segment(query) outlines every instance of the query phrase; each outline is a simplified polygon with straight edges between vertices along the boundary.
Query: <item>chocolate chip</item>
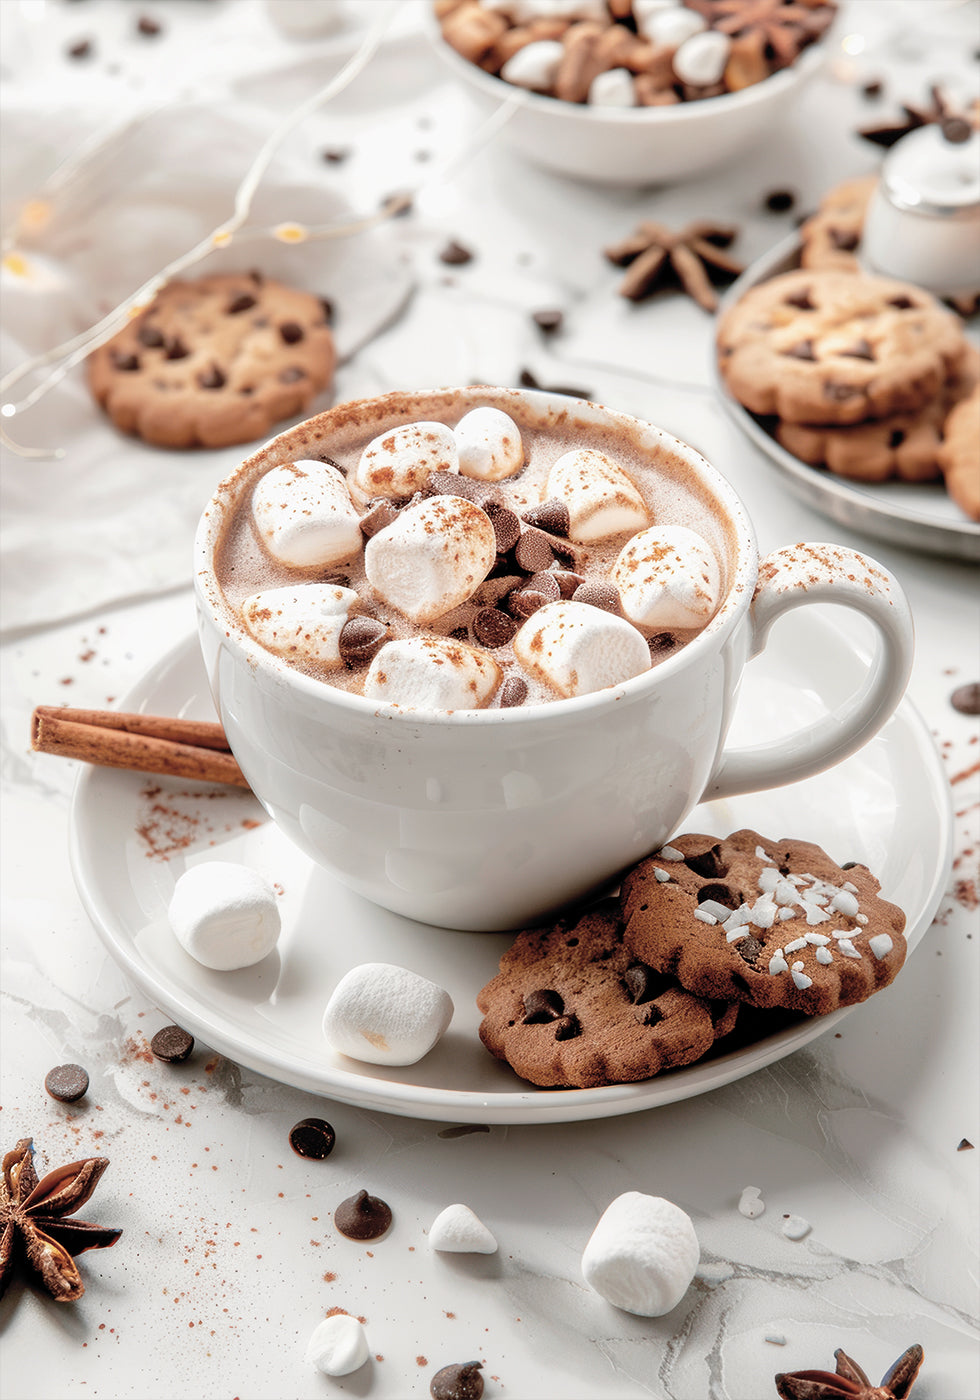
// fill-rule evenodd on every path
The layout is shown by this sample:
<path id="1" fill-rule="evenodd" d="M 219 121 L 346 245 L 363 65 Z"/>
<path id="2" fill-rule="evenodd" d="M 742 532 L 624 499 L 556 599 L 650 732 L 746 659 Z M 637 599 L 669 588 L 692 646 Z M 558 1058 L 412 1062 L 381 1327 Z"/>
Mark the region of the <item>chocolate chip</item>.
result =
<path id="1" fill-rule="evenodd" d="M 521 534 L 514 547 L 514 556 L 519 568 L 526 573 L 533 574 L 547 570 L 554 561 L 554 554 L 547 537 L 538 530 L 531 528 Z"/>
<path id="2" fill-rule="evenodd" d="M 900 429 L 892 429 L 889 433 L 888 444 L 889 449 L 894 449 L 898 447 L 905 441 L 906 433 Z"/>
<path id="3" fill-rule="evenodd" d="M 961 117 L 951 117 L 941 121 L 940 128 L 942 135 L 946 141 L 952 144 L 962 144 L 970 140 L 973 130 L 969 122 Z"/>
<path id="4" fill-rule="evenodd" d="M 139 18 L 136 25 L 137 32 L 142 35 L 148 37 L 157 37 L 162 31 L 162 26 L 160 22 L 149 16 L 144 15 Z"/>
<path id="5" fill-rule="evenodd" d="M 249 293 L 240 293 L 233 298 L 226 308 L 226 314 L 233 315 L 239 314 L 254 307 L 257 303 L 257 299 Z"/>
<path id="6" fill-rule="evenodd" d="M 87 39 L 82 39 L 70 45 L 67 50 L 67 54 L 70 58 L 78 60 L 87 58 L 91 56 L 93 52 L 93 45 L 91 40 Z"/>
<path id="7" fill-rule="evenodd" d="M 876 357 L 872 346 L 866 339 L 861 338 L 852 348 L 840 351 L 840 355 L 843 356 L 862 359 L 870 361 L 874 361 Z"/>
<path id="8" fill-rule="evenodd" d="M 504 554 L 513 548 L 520 537 L 520 522 L 515 512 L 499 503 L 491 501 L 483 506 L 490 519 L 494 530 L 497 554 Z"/>
<path id="9" fill-rule="evenodd" d="M 550 498 L 544 502 L 525 511 L 522 518 L 528 524 L 562 538 L 567 538 L 570 526 L 570 519 L 567 504 L 561 498 Z"/>
<path id="10" fill-rule="evenodd" d="M 341 659 L 347 668 L 354 668 L 366 664 L 374 657 L 384 644 L 388 636 L 388 627 L 377 619 L 363 615 L 356 615 L 345 622 L 339 635 L 338 644 Z"/>
<path id="11" fill-rule="evenodd" d="M 435 471 L 430 474 L 425 483 L 425 494 L 430 495 L 455 495 L 476 503 L 482 494 L 483 484 L 456 472 L 444 471 Z"/>
<path id="12" fill-rule="evenodd" d="M 867 99 L 872 100 L 881 96 L 884 90 L 884 84 L 882 80 L 878 79 L 874 79 L 867 82 L 862 86 L 861 91 L 862 95 Z"/>
<path id="13" fill-rule="evenodd" d="M 281 371 L 278 377 L 280 382 L 288 384 L 296 382 L 306 377 L 306 372 L 303 368 L 292 366 Z"/>
<path id="14" fill-rule="evenodd" d="M 674 647 L 676 643 L 676 637 L 671 632 L 662 632 L 655 635 L 649 639 L 649 647 L 653 655 L 670 649 Z"/>
<path id="15" fill-rule="evenodd" d="M 334 320 L 335 312 L 334 304 L 330 299 L 320 297 L 319 301 L 324 318 L 324 323 L 328 326 L 332 326 Z"/>
<path id="16" fill-rule="evenodd" d="M 852 251 L 857 248 L 860 240 L 859 232 L 852 229 L 839 229 L 832 226 L 829 230 L 829 237 L 834 248 L 843 251 Z"/>
<path id="17" fill-rule="evenodd" d="M 168 360 L 178 360 L 186 357 L 191 353 L 180 337 L 176 335 L 166 340 L 165 345 L 165 358 Z"/>
<path id="18" fill-rule="evenodd" d="M 545 335 L 552 335 L 561 329 L 563 322 L 563 312 L 554 308 L 532 312 L 532 320 Z"/>
<path id="19" fill-rule="evenodd" d="M 464 265 L 473 260 L 474 253 L 456 240 L 449 240 L 439 252 L 439 259 L 444 263 L 450 265 Z"/>
<path id="20" fill-rule="evenodd" d="M 973 716 L 980 714 L 980 682 L 973 682 L 958 687 L 950 697 L 950 702 L 954 709 L 962 713 Z"/>
<path id="21" fill-rule="evenodd" d="M 379 1238 L 387 1232 L 392 1222 L 392 1211 L 386 1202 L 362 1189 L 355 1196 L 345 1199 L 337 1208 L 334 1214 L 334 1222 L 338 1230 L 348 1238 L 356 1240 L 371 1240 Z"/>
<path id="22" fill-rule="evenodd" d="M 554 1037 L 556 1041 L 564 1041 L 578 1037 L 581 1033 L 581 1026 L 574 1014 L 566 1014 L 556 1019 L 554 1027 Z"/>
<path id="23" fill-rule="evenodd" d="M 810 297 L 809 288 L 791 293 L 789 296 L 784 298 L 784 304 L 792 306 L 802 310 L 816 310 L 815 306 Z"/>
<path id="24" fill-rule="evenodd" d="M 847 870 L 857 868 L 861 863 L 854 861 L 849 861 L 842 864 L 840 868 L 843 870 Z"/>
<path id="25" fill-rule="evenodd" d="M 526 368 L 522 368 L 519 373 L 518 380 L 521 387 L 536 389 L 540 389 L 542 386 L 532 372 Z"/>
<path id="26" fill-rule="evenodd" d="M 796 358 L 800 360 L 813 362 L 817 359 L 814 349 L 814 342 L 809 339 L 798 342 L 786 350 L 780 353 L 786 356 Z"/>
<path id="27" fill-rule="evenodd" d="M 151 1040 L 150 1048 L 155 1058 L 168 1063 L 180 1063 L 186 1061 L 194 1048 L 194 1037 L 184 1029 L 176 1025 L 168 1025 L 156 1033 Z"/>
<path id="28" fill-rule="evenodd" d="M 372 503 L 366 513 L 360 519 L 360 529 L 366 538 L 371 538 L 397 518 L 399 512 L 392 502 L 385 497 Z"/>
<path id="29" fill-rule="evenodd" d="M 525 620 L 547 603 L 553 600 L 544 594 L 536 590 L 528 588 L 523 588 L 512 591 L 508 598 L 508 607 L 514 616 Z"/>
<path id="30" fill-rule="evenodd" d="M 553 1021 L 564 1013 L 564 1002 L 560 994 L 551 989 L 535 989 L 526 994 L 523 999 L 524 1013 L 522 1024 L 537 1024 Z"/>
<path id="31" fill-rule="evenodd" d="M 751 965 L 754 964 L 763 950 L 763 944 L 750 934 L 736 942 L 737 950 L 742 959 Z"/>
<path id="32" fill-rule="evenodd" d="M 284 343 L 289 344 L 294 344 L 304 340 L 304 333 L 302 326 L 295 322 L 290 321 L 283 323 L 279 326 L 279 334 Z"/>
<path id="33" fill-rule="evenodd" d="M 507 644 L 513 639 L 518 629 L 518 623 L 504 612 L 496 608 L 487 607 L 479 611 L 473 619 L 472 626 L 475 637 L 481 645 L 491 650 Z"/>
<path id="34" fill-rule="evenodd" d="M 888 300 L 888 304 L 897 309 L 903 310 L 913 308 L 916 304 L 911 298 L 901 293 L 899 296 Z"/>
<path id="35" fill-rule="evenodd" d="M 350 154 L 349 148 L 334 148 L 325 148 L 321 153 L 321 158 L 325 163 L 338 164 L 346 160 Z"/>
<path id="36" fill-rule="evenodd" d="M 542 571 L 531 576 L 524 586 L 527 590 L 541 594 L 550 602 L 558 601 L 560 597 L 560 588 L 553 572 L 547 571 Z"/>
<path id="37" fill-rule="evenodd" d="M 573 595 L 573 600 L 599 608 L 618 616 L 622 615 L 621 601 L 618 589 L 614 584 L 601 580 L 589 580 L 582 584 Z"/>
<path id="38" fill-rule="evenodd" d="M 778 213 L 786 212 L 793 208 L 796 200 L 795 194 L 788 190 L 774 190 L 766 195 L 764 205 L 769 212 Z"/>
<path id="39" fill-rule="evenodd" d="M 652 1000 L 663 992 L 669 984 L 669 979 L 643 962 L 634 962 L 626 970 L 623 979 L 633 1004 L 641 1004 Z"/>
<path id="40" fill-rule="evenodd" d="M 845 401 L 858 395 L 862 391 L 858 387 L 842 384 L 829 380 L 823 387 L 824 396 L 834 401 Z"/>
<path id="41" fill-rule="evenodd" d="M 131 372 L 139 370 L 140 366 L 139 358 L 135 354 L 126 352 L 114 351 L 111 357 L 113 366 L 118 370 L 125 372 Z"/>
<path id="42" fill-rule="evenodd" d="M 511 675 L 505 679 L 500 691 L 500 708 L 512 708 L 521 706 L 527 698 L 528 690 L 528 685 L 524 677 L 517 675 Z"/>
<path id="43" fill-rule="evenodd" d="M 637 1006 L 634 1012 L 636 1020 L 642 1025 L 650 1027 L 659 1023 L 663 1018 L 663 1014 L 660 1009 L 651 1003 Z"/>
<path id="44" fill-rule="evenodd" d="M 477 1360 L 465 1363 L 447 1365 L 434 1374 L 430 1382 L 429 1391 L 432 1400 L 480 1400 L 484 1392 L 484 1385 L 480 1370 L 483 1364 Z"/>
<path id="45" fill-rule="evenodd" d="M 165 342 L 162 332 L 155 326 L 143 323 L 137 330 L 137 338 L 142 345 L 148 348 L 161 348 Z"/>
<path id="46" fill-rule="evenodd" d="M 709 883 L 701 887 L 697 894 L 697 900 L 699 904 L 707 900 L 713 900 L 726 907 L 733 910 L 737 909 L 742 902 L 738 894 L 727 885 L 722 883 Z"/>
<path id="47" fill-rule="evenodd" d="M 333 1127 L 326 1121 L 320 1118 L 312 1117 L 297 1122 L 289 1132 L 288 1138 L 291 1148 L 301 1157 L 316 1160 L 322 1160 L 329 1156 L 335 1146 L 336 1136 Z"/>
<path id="48" fill-rule="evenodd" d="M 208 369 L 197 376 L 198 383 L 203 389 L 213 390 L 222 388 L 226 383 L 226 377 L 221 369 L 213 363 Z"/>
<path id="49" fill-rule="evenodd" d="M 75 1102 L 85 1095 L 89 1087 L 89 1076 L 84 1068 L 76 1064 L 64 1064 L 54 1068 L 46 1075 L 44 1083 L 47 1094 L 59 1101 L 69 1103 Z"/>
<path id="50" fill-rule="evenodd" d="M 703 852 L 685 856 L 684 862 L 692 871 L 706 879 L 712 879 L 724 876 L 727 872 L 727 867 L 720 858 L 720 843 L 717 843 Z"/>
<path id="51" fill-rule="evenodd" d="M 975 1145 L 966 1138 L 962 1138 L 957 1147 L 957 1151 L 973 1150 Z"/>

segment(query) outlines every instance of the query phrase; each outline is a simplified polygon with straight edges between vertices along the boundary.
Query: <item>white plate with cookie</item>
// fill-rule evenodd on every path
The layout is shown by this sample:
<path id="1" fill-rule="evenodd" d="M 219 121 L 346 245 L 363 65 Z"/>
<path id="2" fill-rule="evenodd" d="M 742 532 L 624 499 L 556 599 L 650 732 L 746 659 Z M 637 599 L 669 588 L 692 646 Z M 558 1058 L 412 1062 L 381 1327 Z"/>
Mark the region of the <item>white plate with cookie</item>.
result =
<path id="1" fill-rule="evenodd" d="M 71 815 L 71 860 L 79 894 L 108 952 L 150 999 L 206 1044 L 256 1073 L 327 1097 L 371 1109 L 449 1123 L 522 1124 L 587 1120 L 644 1110 L 700 1095 L 778 1061 L 834 1028 L 850 1013 L 879 1018 L 883 1034 L 914 986 L 905 967 L 892 985 L 855 1007 L 788 1024 L 751 1043 L 738 1043 L 738 1032 L 700 1062 L 639 1082 L 584 1089 L 541 1089 L 524 1082 L 483 1048 L 476 994 L 497 973 L 499 956 L 513 943 L 513 934 L 464 933 L 431 928 L 377 907 L 345 888 L 291 845 L 248 792 L 108 768 L 85 768 L 76 786 Z M 703 805 L 686 820 L 684 830 L 724 835 L 746 826 L 775 839 L 786 836 L 819 843 L 837 862 L 865 862 L 881 882 L 882 896 L 904 909 L 910 955 L 927 931 L 947 883 L 952 853 L 951 794 L 934 743 L 917 711 L 905 700 L 879 735 L 855 755 L 823 775 L 779 790 Z M 399 1068 L 362 1063 L 334 1052 L 323 1037 L 322 1018 L 330 994 L 344 973 L 364 962 L 397 963 L 447 988 L 455 1005 L 454 1017 L 443 1039 L 417 1064 Z M 816 606 L 798 614 L 792 627 L 777 628 L 766 651 L 748 668 L 733 736 L 741 744 L 779 736 L 840 706 L 864 676 L 867 663 L 855 642 L 846 644 Z M 176 941 L 166 914 L 176 881 L 189 866 L 216 859 L 242 862 L 264 875 L 278 892 L 283 929 L 277 949 L 254 967 L 225 974 L 195 962 Z M 125 710 L 203 719 L 215 717 L 196 638 L 190 637 L 159 662 L 121 703 Z M 833 649 L 834 665 L 814 666 L 814 657 Z"/>
<path id="2" fill-rule="evenodd" d="M 894 479 L 877 482 L 863 481 L 835 474 L 823 466 L 812 465 L 792 453 L 775 438 L 773 419 L 754 415 L 734 397 L 716 367 L 715 380 L 721 401 L 739 428 L 773 464 L 788 487 L 809 505 L 843 525 L 914 550 L 980 563 L 980 522 L 971 521 L 949 496 L 941 480 L 911 482 Z M 751 289 L 800 266 L 801 239 L 796 233 L 752 264 L 724 295 L 719 310 L 719 318 Z M 968 338 L 976 339 L 971 327 L 967 326 Z"/>

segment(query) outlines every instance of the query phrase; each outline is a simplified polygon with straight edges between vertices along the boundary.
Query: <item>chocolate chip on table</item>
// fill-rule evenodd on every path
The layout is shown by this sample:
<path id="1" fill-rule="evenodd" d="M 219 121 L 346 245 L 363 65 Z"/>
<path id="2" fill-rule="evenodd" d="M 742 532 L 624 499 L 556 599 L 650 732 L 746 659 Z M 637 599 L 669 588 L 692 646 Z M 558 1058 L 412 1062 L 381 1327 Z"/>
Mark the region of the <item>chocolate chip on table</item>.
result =
<path id="1" fill-rule="evenodd" d="M 461 1364 L 455 1363 L 442 1368 L 431 1378 L 429 1390 L 432 1400 L 480 1400 L 484 1392 L 483 1377 L 479 1374 L 483 1364 L 477 1360 Z"/>
<path id="2" fill-rule="evenodd" d="M 878 99 L 883 93 L 884 89 L 884 84 L 882 80 L 878 79 L 873 79 L 863 84 L 861 91 L 862 96 L 870 100 Z"/>
<path id="3" fill-rule="evenodd" d="M 69 1103 L 75 1102 L 85 1095 L 89 1087 L 89 1076 L 84 1068 L 76 1064 L 64 1064 L 54 1068 L 45 1076 L 44 1086 L 49 1095 L 59 1101 Z"/>
<path id="4" fill-rule="evenodd" d="M 550 335 L 559 331 L 563 324 L 563 312 L 556 309 L 542 309 L 532 313 L 532 320 L 544 334 Z"/>
<path id="5" fill-rule="evenodd" d="M 971 716 L 980 714 L 980 682 L 972 682 L 961 686 L 954 690 L 950 697 L 950 702 L 954 709 L 960 712 Z"/>
<path id="6" fill-rule="evenodd" d="M 384 645 L 388 635 L 388 627 L 377 619 L 363 615 L 357 615 L 345 621 L 339 636 L 338 645 L 341 659 L 347 667 L 354 668 L 368 663 Z"/>
<path id="7" fill-rule="evenodd" d="M 796 201 L 796 195 L 790 190 L 774 190 L 767 194 L 764 200 L 765 209 L 773 213 L 783 213 L 792 209 Z"/>
<path id="8" fill-rule="evenodd" d="M 622 616 L 622 609 L 619 591 L 615 584 L 601 580 L 589 580 L 582 584 L 572 595 L 572 600 L 599 608 L 617 616 Z"/>
<path id="9" fill-rule="evenodd" d="M 973 128 L 970 123 L 961 117 L 951 117 L 944 120 L 940 126 L 942 135 L 949 144 L 962 144 L 970 140 L 973 133 Z"/>
<path id="10" fill-rule="evenodd" d="M 472 251 L 455 240 L 450 239 L 439 252 L 439 260 L 449 265 L 464 265 L 473 260 L 474 255 Z"/>
<path id="11" fill-rule="evenodd" d="M 180 1063 L 186 1061 L 194 1048 L 194 1038 L 189 1032 L 176 1025 L 170 1025 L 163 1028 L 154 1035 L 150 1043 L 150 1049 L 156 1058 L 168 1063 Z"/>
<path id="12" fill-rule="evenodd" d="M 322 1118 L 310 1117 L 297 1122 L 289 1132 L 288 1138 L 291 1148 L 301 1157 L 316 1160 L 322 1160 L 329 1156 L 335 1146 L 336 1138 L 333 1127 Z"/>
<path id="13" fill-rule="evenodd" d="M 556 536 L 567 538 L 570 526 L 570 519 L 567 504 L 559 498 L 551 498 L 526 510 L 522 518 L 527 523 Z"/>
<path id="14" fill-rule="evenodd" d="M 522 676 L 512 675 L 505 679 L 500 691 L 500 708 L 512 708 L 521 706 L 527 697 L 528 687 L 526 680 Z"/>
<path id="15" fill-rule="evenodd" d="M 279 334 L 284 343 L 289 344 L 294 344 L 303 340 L 305 333 L 302 326 L 296 322 L 289 321 L 279 325 Z"/>
<path id="16" fill-rule="evenodd" d="M 85 59 L 93 55 L 93 45 L 91 40 L 87 39 L 81 39 L 70 45 L 67 49 L 67 56 L 73 59 Z"/>
<path id="17" fill-rule="evenodd" d="M 324 149 L 321 153 L 321 158 L 325 163 L 334 164 L 339 164 L 346 160 L 350 154 L 350 150 L 346 148 L 329 147 Z"/>
<path id="18" fill-rule="evenodd" d="M 146 37 L 155 37 L 161 34 L 163 27 L 160 22 L 148 15 L 139 16 L 136 26 L 137 32 Z"/>
<path id="19" fill-rule="evenodd" d="M 382 1237 L 392 1224 L 392 1212 L 386 1202 L 362 1189 L 356 1195 L 341 1202 L 334 1214 L 334 1222 L 340 1233 L 353 1240 L 372 1240 Z"/>
<path id="20" fill-rule="evenodd" d="M 491 651 L 510 642 L 518 631 L 518 622 L 499 609 L 487 607 L 479 611 L 475 616 L 472 623 L 474 635 L 479 643 Z"/>
<path id="21" fill-rule="evenodd" d="M 554 553 L 546 535 L 533 527 L 521 534 L 514 547 L 514 556 L 518 566 L 522 571 L 532 574 L 547 570 L 554 561 Z"/>

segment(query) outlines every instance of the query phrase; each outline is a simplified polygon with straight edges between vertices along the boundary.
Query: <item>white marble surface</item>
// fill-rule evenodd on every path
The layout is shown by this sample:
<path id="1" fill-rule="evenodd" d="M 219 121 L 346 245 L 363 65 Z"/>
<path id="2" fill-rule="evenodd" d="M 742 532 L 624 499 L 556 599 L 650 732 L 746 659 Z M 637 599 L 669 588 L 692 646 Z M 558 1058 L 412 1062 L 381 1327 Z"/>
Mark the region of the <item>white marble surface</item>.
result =
<path id="1" fill-rule="evenodd" d="M 978 723 L 950 707 L 951 690 L 980 676 L 980 610 L 974 569 L 892 547 L 832 524 L 795 500 L 724 415 L 710 388 L 711 319 L 690 302 L 669 294 L 634 309 L 615 298 L 616 274 L 597 253 L 644 215 L 669 223 L 712 214 L 741 224 L 740 254 L 751 259 L 791 229 L 792 217 L 759 213 L 767 190 L 792 187 L 805 210 L 833 180 L 874 167 L 875 150 L 852 135 L 856 125 L 952 71 L 971 73 L 977 6 L 854 0 L 844 30 L 869 36 L 857 72 L 887 78 L 888 96 L 874 107 L 829 75 L 814 85 L 769 147 L 698 183 L 663 191 L 603 192 L 539 174 L 494 142 L 426 197 L 396 235 L 413 260 L 418 289 L 404 316 L 342 368 L 337 397 L 468 380 L 511 383 L 525 365 L 544 382 L 578 385 L 693 442 L 726 472 L 751 508 L 764 550 L 797 539 L 835 539 L 874 554 L 902 579 L 917 619 L 918 651 L 909 693 L 934 735 L 954 786 L 956 863 L 935 922 L 897 983 L 797 1055 L 711 1094 L 653 1111 L 581 1124 L 465 1130 L 329 1102 L 250 1073 L 200 1043 L 185 1067 L 151 1062 L 144 1041 L 171 1018 L 136 990 L 105 954 L 76 894 L 66 855 L 74 765 L 29 752 L 29 712 L 38 703 L 107 706 L 194 627 L 189 586 L 7 634 L 3 638 L 2 1147 L 33 1134 L 42 1167 L 103 1153 L 112 1165 L 84 1216 L 125 1230 L 115 1249 L 81 1257 L 86 1296 L 64 1307 L 15 1282 L 0 1306 L 6 1400 L 40 1397 L 424 1397 L 434 1370 L 452 1361 L 484 1360 L 487 1396 L 532 1400 L 658 1396 L 668 1400 L 765 1400 L 775 1371 L 830 1367 L 840 1345 L 876 1379 L 911 1341 L 925 1346 L 920 1400 L 973 1400 L 980 1392 L 977 1334 L 977 1171 L 978 1117 L 978 918 L 964 890 L 978 875 Z M 246 0 L 146 5 L 167 27 L 153 53 L 117 38 L 135 11 L 117 0 L 41 5 L 4 0 L 33 46 L 29 76 L 14 75 L 44 117 L 107 92 L 60 55 L 65 39 L 93 35 L 136 94 L 194 53 L 186 68 L 202 84 L 225 82 L 232 62 L 249 73 L 249 98 L 274 116 L 305 93 L 309 70 L 279 37 L 263 39 L 261 7 Z M 311 180 L 340 183 L 355 205 L 415 182 L 430 162 L 413 153 L 449 154 L 469 119 L 405 12 L 368 74 L 308 134 Z M 692 1215 L 703 1251 L 698 1276 L 677 1310 L 658 1320 L 611 1309 L 580 1278 L 580 1253 L 604 1206 L 626 1189 L 667 1196 Z M 329 1381 L 303 1362 L 308 1334 L 332 1306 L 364 1317 L 373 1361 L 351 1376 Z M 441 1209 L 466 1202 L 499 1239 L 495 1256 L 435 1255 L 425 1234 Z M 331 1226 L 334 1206 L 364 1185 L 395 1210 L 391 1236 L 368 1248 L 345 1240 Z M 324 1163 L 302 1161 L 287 1146 L 288 1128 L 311 1113 L 333 1123 L 338 1146 Z M 88 1067 L 92 1089 L 77 1106 L 59 1106 L 42 1089 L 48 1068 L 72 1060 Z M 233 10 L 238 47 L 206 64 L 208 25 L 227 25 Z M 545 344 L 528 313 L 552 305 L 566 309 L 566 331 Z M 436 253 L 453 236 L 475 251 L 471 265 L 447 269 Z M 745 1185 L 760 1187 L 766 1213 L 750 1221 L 736 1207 Z M 353 148 L 342 167 L 322 166 L 315 152 L 327 143 Z M 31 472 L 44 510 L 44 465 L 8 460 L 4 472 Z M 813 1227 L 802 1241 L 783 1237 L 783 1215 L 802 1215 Z M 217 478 L 216 463 L 200 456 L 202 492 Z"/>

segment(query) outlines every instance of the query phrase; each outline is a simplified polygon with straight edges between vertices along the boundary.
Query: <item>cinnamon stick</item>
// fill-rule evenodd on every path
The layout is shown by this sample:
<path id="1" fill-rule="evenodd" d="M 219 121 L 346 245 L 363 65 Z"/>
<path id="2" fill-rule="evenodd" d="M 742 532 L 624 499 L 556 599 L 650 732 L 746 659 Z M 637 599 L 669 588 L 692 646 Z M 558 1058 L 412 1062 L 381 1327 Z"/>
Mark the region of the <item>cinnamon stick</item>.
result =
<path id="1" fill-rule="evenodd" d="M 31 741 L 34 751 L 80 760 L 99 765 L 245 787 L 249 786 L 232 753 L 220 724 L 132 713 L 40 706 L 33 712 Z"/>

